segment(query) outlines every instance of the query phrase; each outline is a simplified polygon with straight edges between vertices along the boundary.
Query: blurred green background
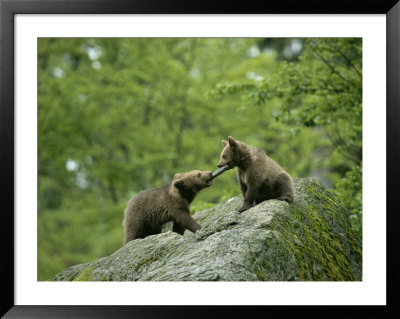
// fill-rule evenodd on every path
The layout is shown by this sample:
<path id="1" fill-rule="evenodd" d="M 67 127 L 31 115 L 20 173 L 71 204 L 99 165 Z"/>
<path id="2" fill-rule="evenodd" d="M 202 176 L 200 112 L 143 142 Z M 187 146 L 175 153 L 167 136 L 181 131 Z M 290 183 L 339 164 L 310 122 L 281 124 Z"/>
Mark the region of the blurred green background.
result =
<path id="1" fill-rule="evenodd" d="M 83 263 L 111 254 L 122 246 L 123 229 L 121 225 L 125 206 L 130 197 L 141 190 L 160 186 L 171 179 L 175 173 L 196 169 L 215 170 L 222 147 L 220 141 L 230 135 L 243 142 L 262 148 L 293 177 L 316 177 L 341 199 L 350 212 L 353 226 L 361 238 L 362 199 L 362 41 L 358 38 L 255 38 L 39 38 L 38 44 L 38 280 L 46 280 L 52 275 L 74 264 Z M 190 206 L 193 213 L 240 193 L 234 169 L 218 177 L 213 186 L 201 192 Z"/>

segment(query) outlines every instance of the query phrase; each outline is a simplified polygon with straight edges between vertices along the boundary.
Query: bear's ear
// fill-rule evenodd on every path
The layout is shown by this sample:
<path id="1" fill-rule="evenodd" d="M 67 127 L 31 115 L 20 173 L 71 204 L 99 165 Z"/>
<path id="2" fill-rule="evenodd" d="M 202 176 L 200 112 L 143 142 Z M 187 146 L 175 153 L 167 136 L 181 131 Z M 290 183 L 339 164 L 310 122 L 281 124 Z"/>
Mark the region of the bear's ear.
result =
<path id="1" fill-rule="evenodd" d="M 180 180 L 176 180 L 173 184 L 173 186 L 179 189 L 182 189 L 184 186 L 184 182 L 181 178 Z"/>
<path id="2" fill-rule="evenodd" d="M 237 145 L 237 143 L 235 139 L 231 136 L 228 137 L 229 144 L 231 148 L 235 148 Z"/>
<path id="3" fill-rule="evenodd" d="M 228 141 L 224 140 L 222 140 L 221 143 L 224 148 L 228 143 Z"/>
<path id="4" fill-rule="evenodd" d="M 173 180 L 175 181 L 182 177 L 183 174 L 181 173 L 176 173 L 174 176 Z"/>

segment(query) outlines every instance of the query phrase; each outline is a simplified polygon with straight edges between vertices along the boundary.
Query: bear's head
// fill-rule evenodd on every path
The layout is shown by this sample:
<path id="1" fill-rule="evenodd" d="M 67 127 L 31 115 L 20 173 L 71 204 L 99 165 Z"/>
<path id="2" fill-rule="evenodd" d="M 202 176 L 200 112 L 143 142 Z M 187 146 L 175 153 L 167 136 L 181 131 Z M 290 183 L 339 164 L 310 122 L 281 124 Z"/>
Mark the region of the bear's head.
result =
<path id="1" fill-rule="evenodd" d="M 212 173 L 211 171 L 206 171 L 194 170 L 184 173 L 179 173 L 175 174 L 172 184 L 175 188 L 177 188 L 182 197 L 186 198 L 189 202 L 193 200 L 195 195 L 204 188 L 209 187 L 213 184 Z"/>
<path id="2" fill-rule="evenodd" d="M 224 140 L 222 140 L 222 146 L 224 147 L 221 153 L 219 162 L 216 167 L 221 167 L 225 165 L 228 165 L 229 170 L 230 169 L 236 166 L 240 163 L 242 156 L 241 147 L 242 149 L 242 143 L 238 141 L 236 141 L 233 137 L 229 136 L 228 141 Z"/>

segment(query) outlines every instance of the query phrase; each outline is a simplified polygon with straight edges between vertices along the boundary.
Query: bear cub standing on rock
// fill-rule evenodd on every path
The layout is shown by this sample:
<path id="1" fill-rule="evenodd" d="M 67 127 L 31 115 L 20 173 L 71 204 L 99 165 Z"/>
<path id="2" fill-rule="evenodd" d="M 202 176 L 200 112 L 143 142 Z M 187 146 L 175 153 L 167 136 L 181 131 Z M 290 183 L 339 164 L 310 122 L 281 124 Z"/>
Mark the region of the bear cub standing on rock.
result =
<path id="1" fill-rule="evenodd" d="M 186 228 L 194 233 L 201 228 L 190 215 L 189 205 L 193 200 L 199 191 L 213 184 L 212 175 L 212 171 L 204 171 L 194 170 L 189 172 L 175 174 L 173 181 L 161 187 L 146 190 L 139 193 L 130 199 L 125 210 L 123 223 L 124 233 L 124 244 L 134 239 L 141 238 L 151 235 L 160 233 L 163 225 L 167 222 L 173 221 L 173 231 L 183 235 Z"/>
<path id="2" fill-rule="evenodd" d="M 229 135 L 228 141 L 222 139 L 222 144 L 224 148 L 221 153 L 220 161 L 217 165 L 219 168 L 227 164 L 229 168 L 237 167 L 237 178 L 244 200 L 242 207 L 239 210 L 240 213 L 248 209 L 254 205 L 266 200 L 271 199 L 285 200 L 289 203 L 294 203 L 294 198 L 293 183 L 291 178 L 276 162 L 271 159 L 260 149 L 236 140 Z"/>

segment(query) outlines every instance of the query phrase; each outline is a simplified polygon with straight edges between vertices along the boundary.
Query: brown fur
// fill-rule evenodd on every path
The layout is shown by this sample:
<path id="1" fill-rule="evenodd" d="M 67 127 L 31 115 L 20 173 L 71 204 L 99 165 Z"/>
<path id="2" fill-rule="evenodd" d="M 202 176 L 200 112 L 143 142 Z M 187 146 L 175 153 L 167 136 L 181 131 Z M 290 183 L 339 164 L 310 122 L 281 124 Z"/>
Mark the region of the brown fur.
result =
<path id="1" fill-rule="evenodd" d="M 260 149 L 236 140 L 229 135 L 228 141 L 222 139 L 222 144 L 224 148 L 221 153 L 220 162 L 216 165 L 220 167 L 227 164 L 230 168 L 237 167 L 237 177 L 240 188 L 244 198 L 243 206 L 238 211 L 242 212 L 253 206 L 265 200 L 272 199 L 284 200 L 290 203 L 294 202 L 293 182 L 289 174 L 282 169 L 277 163 L 270 158 Z"/>
<path id="2" fill-rule="evenodd" d="M 125 237 L 124 238 L 124 244 L 136 238 L 143 238 L 150 235 L 160 233 L 163 225 L 167 222 L 174 221 L 173 231 L 183 235 L 185 229 L 195 232 L 201 228 L 190 215 L 189 206 L 199 191 L 212 185 L 211 175 L 211 171 L 203 171 L 195 170 L 185 173 L 179 173 L 175 175 L 173 181 L 161 187 L 146 190 L 139 193 L 130 199 L 125 210 L 123 223 Z"/>

